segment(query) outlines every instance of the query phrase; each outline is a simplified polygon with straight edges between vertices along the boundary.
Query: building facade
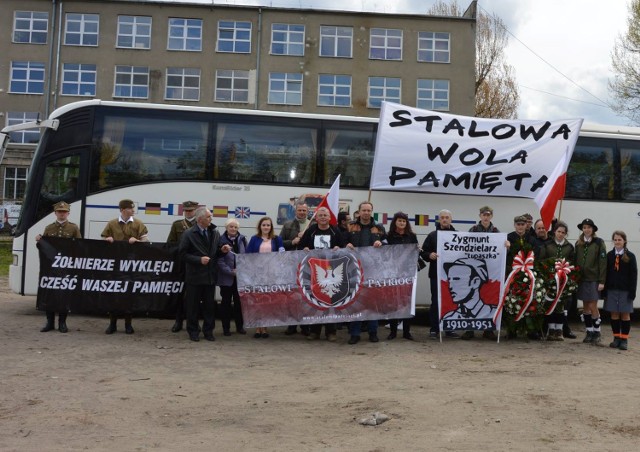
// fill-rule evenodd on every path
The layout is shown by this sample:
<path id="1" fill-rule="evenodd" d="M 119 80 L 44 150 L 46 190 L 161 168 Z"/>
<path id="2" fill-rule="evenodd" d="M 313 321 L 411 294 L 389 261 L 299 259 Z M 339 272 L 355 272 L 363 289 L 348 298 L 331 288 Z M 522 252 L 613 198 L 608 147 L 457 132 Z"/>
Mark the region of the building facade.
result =
<path id="1" fill-rule="evenodd" d="M 3 0 L 4 14 L 0 16 L 0 121 L 2 127 L 47 117 L 52 110 L 71 102 L 94 98 L 112 100 L 378 117 L 382 100 L 473 116 L 475 76 L 475 1 L 462 17 L 451 17 L 220 5 L 200 1 L 186 2 L 127 0 L 66 1 L 48 0 Z M 0 183 L 3 201 L 19 201 L 24 193 L 29 166 L 39 135 L 37 129 L 11 133 L 11 141 L 0 167 Z"/>

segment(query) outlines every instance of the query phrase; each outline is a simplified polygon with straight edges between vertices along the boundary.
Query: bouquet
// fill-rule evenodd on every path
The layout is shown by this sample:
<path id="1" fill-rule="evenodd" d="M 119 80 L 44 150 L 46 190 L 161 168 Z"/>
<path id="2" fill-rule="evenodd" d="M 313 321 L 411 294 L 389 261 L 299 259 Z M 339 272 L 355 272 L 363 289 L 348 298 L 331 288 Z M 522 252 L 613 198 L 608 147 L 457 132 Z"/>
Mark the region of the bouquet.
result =
<path id="1" fill-rule="evenodd" d="M 548 258 L 536 264 L 538 272 L 543 275 L 546 292 L 545 314 L 550 314 L 554 312 L 558 312 L 563 309 L 564 301 L 573 295 L 577 290 L 580 277 L 579 268 L 570 264 L 565 258 Z"/>

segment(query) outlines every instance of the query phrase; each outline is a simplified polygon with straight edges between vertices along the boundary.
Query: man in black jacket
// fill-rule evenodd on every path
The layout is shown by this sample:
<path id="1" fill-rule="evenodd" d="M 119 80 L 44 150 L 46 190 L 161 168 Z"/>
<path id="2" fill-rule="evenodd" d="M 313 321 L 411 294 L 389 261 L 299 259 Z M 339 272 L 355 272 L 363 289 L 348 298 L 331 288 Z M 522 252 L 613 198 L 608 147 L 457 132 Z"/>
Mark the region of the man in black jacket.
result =
<path id="1" fill-rule="evenodd" d="M 215 306 L 214 294 L 217 277 L 217 258 L 231 250 L 228 244 L 219 248 L 220 236 L 215 226 L 211 224 L 212 214 L 206 207 L 201 207 L 196 210 L 196 224 L 182 234 L 179 250 L 185 264 L 185 273 L 186 293 L 185 298 L 187 318 L 187 330 L 190 340 L 199 342 L 199 322 L 198 318 L 200 301 L 202 304 L 203 323 L 202 328 L 205 339 L 209 341 L 215 341 L 213 334 Z"/>
<path id="2" fill-rule="evenodd" d="M 452 215 L 451 211 L 444 209 L 439 212 L 438 221 L 436 224 L 436 230 L 429 233 L 424 242 L 422 248 L 422 258 L 430 263 L 428 275 L 430 280 L 431 306 L 429 311 L 430 333 L 430 338 L 436 339 L 440 331 L 440 318 L 438 306 L 439 282 L 437 276 L 437 238 L 439 231 L 456 231 L 452 224 Z M 448 337 L 459 337 L 458 334 L 452 331 L 448 331 L 444 334 Z"/>

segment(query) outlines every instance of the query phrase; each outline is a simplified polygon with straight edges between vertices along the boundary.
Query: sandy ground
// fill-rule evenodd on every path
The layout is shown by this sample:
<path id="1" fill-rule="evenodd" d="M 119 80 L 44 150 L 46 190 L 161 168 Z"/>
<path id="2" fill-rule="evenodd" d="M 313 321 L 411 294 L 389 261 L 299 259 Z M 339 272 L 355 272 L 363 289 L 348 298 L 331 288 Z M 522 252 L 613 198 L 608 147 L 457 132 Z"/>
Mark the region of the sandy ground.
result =
<path id="1" fill-rule="evenodd" d="M 106 319 L 70 315 L 68 334 L 39 332 L 45 317 L 35 310 L 35 298 L 10 294 L 5 277 L 0 283 L 0 353 L 2 390 L 0 396 L 0 451 L 122 450 L 301 451 L 332 450 L 368 451 L 417 450 L 550 450 L 567 451 L 638 450 L 640 427 L 638 413 L 640 346 L 632 337 L 629 352 L 583 345 L 579 339 L 562 343 L 447 339 L 442 344 L 428 339 L 426 326 L 414 326 L 415 343 L 400 339 L 372 344 L 365 340 L 354 346 L 347 345 L 346 330 L 339 331 L 338 342 L 308 341 L 303 336 L 285 337 L 282 328 L 271 328 L 272 338 L 257 340 L 248 335 L 217 336 L 217 342 L 189 342 L 186 333 L 171 334 L 168 320 L 134 319 L 135 335 L 105 335 Z M 375 412 L 387 414 L 391 420 L 376 426 L 362 426 L 357 421 Z M 612 339 L 608 327 L 603 331 L 607 343 Z M 386 337 L 387 329 L 380 328 L 380 338 Z"/>

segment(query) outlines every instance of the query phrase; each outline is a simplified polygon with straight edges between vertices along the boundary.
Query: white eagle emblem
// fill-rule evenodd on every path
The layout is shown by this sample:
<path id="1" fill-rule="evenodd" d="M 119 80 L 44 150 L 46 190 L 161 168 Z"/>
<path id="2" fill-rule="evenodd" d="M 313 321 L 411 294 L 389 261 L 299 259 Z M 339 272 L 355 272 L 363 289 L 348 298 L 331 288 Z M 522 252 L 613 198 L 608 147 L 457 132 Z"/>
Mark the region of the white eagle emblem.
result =
<path id="1" fill-rule="evenodd" d="M 326 270 L 319 265 L 315 265 L 316 279 L 318 284 L 321 288 L 321 292 L 330 297 L 339 292 L 339 288 L 343 281 L 343 269 L 344 263 L 342 263 L 334 269 L 330 267 Z"/>

